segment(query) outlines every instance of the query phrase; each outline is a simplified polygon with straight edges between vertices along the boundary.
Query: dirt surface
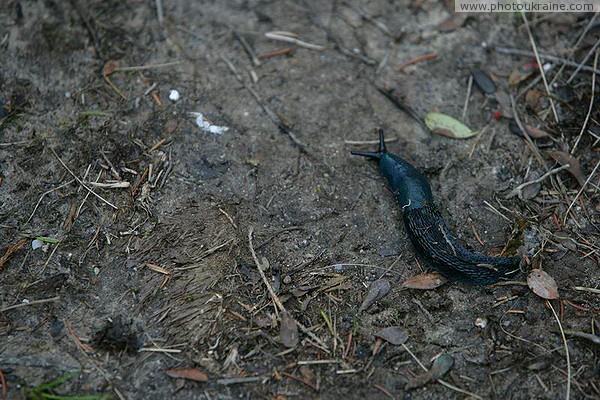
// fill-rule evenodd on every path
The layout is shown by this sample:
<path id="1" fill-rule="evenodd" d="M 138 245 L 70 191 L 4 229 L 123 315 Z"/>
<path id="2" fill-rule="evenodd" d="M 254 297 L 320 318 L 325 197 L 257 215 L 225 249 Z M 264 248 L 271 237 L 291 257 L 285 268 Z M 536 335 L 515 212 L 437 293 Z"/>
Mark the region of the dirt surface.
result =
<path id="1" fill-rule="evenodd" d="M 431 1 L 398 2 L 242 1 L 210 2 L 164 1 L 164 21 L 160 24 L 154 1 L 43 1 L 8 1 L 0 12 L 0 252 L 0 371 L 6 398 L 41 398 L 42 394 L 142 399 L 287 398 L 559 398 L 565 396 L 569 373 L 571 398 L 599 398 L 599 343 L 575 333 L 594 334 L 597 330 L 598 293 L 572 287 L 598 288 L 598 176 L 590 176 L 598 163 L 598 89 L 587 126 L 578 140 L 590 103 L 592 74 L 582 70 L 566 85 L 575 68 L 551 64 L 547 79 L 555 79 L 557 124 L 537 71 L 517 85 L 508 86 L 510 71 L 534 58 L 498 52 L 496 46 L 531 51 L 531 42 L 520 14 L 479 14 L 454 21 L 446 3 Z M 533 247 L 517 283 L 482 289 L 449 282 L 431 291 L 404 289 L 401 282 L 428 269 L 416 259 L 401 220 L 401 211 L 373 163 L 348 155 L 351 148 L 372 149 L 375 144 L 351 145 L 347 141 L 374 141 L 376 128 L 386 129 L 389 150 L 410 160 L 429 177 L 439 207 L 457 236 L 476 251 L 499 254 L 513 236 L 519 246 L 525 233 Z M 472 85 L 464 122 L 481 134 L 463 141 L 431 134 L 377 90 L 392 90 L 421 117 L 436 110 L 461 119 L 472 69 L 480 69 L 496 79 L 499 92 L 513 94 L 520 119 L 551 134 L 553 140 L 536 140 L 533 146 L 508 128 L 512 110 L 508 102 L 497 104 Z M 540 51 L 579 61 L 590 51 L 600 31 L 592 15 L 544 14 L 527 18 Z M 551 174 L 532 195 L 505 197 L 533 171 L 539 176 L 561 165 L 554 160 L 574 150 L 580 182 L 567 169 Z M 542 268 L 557 281 L 561 298 L 547 303 L 523 285 L 531 268 Z M 416 359 L 430 369 L 434 356 L 448 354 L 455 362 L 441 382 L 427 382 Z M 363 312 L 357 312 L 371 282 L 380 278 L 389 280 L 392 291 Z M 376 340 L 375 332 L 396 325 L 409 335 L 404 346 Z M 324 50 L 312 49 L 264 37 L 271 31 L 287 31 Z M 257 260 L 289 318 L 276 306 L 251 254 L 249 231 Z M 194 112 L 201 113 L 209 124 L 230 128 L 219 135 L 199 128 Z M 255 66 L 242 41 L 258 56 L 290 48 L 291 54 L 263 58 Z M 566 331 L 570 366 L 554 313 Z M 294 343 L 296 322 L 306 328 Z M 179 101 L 168 100 L 171 88 L 180 92 Z M 114 71 L 114 67 L 147 66 L 142 69 Z M 184 368 L 198 380 L 180 379 Z M 43 237 L 37 250 L 32 248 L 34 238 Z M 585 183 L 580 199 L 567 211 Z M 116 182 L 125 187 L 97 187 Z"/>

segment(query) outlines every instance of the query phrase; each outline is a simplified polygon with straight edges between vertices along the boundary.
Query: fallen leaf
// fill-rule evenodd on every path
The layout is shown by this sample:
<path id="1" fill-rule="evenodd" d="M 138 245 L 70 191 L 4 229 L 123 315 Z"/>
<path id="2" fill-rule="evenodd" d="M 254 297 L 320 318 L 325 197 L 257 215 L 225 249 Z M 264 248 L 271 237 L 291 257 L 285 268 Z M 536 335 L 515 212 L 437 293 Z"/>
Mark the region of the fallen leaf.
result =
<path id="1" fill-rule="evenodd" d="M 454 363 L 453 357 L 447 354 L 442 354 L 436 358 L 433 363 L 432 367 L 430 371 L 433 379 L 438 379 L 444 376 L 452 367 Z"/>
<path id="2" fill-rule="evenodd" d="M 445 114 L 436 112 L 428 112 L 425 117 L 425 124 L 432 132 L 452 138 L 460 139 L 464 139 L 472 137 L 478 134 L 478 131 L 473 131 L 461 122 L 454 118 Z"/>
<path id="3" fill-rule="evenodd" d="M 370 285 L 369 290 L 358 311 L 361 312 L 367 309 L 375 302 L 382 298 L 389 293 L 391 287 L 390 282 L 384 279 L 380 279 L 375 281 Z"/>
<path id="4" fill-rule="evenodd" d="M 425 290 L 434 289 L 442 285 L 447 282 L 447 279 L 442 275 L 436 272 L 421 274 L 412 277 L 406 280 L 402 283 L 402 287 L 414 289 L 420 289 Z"/>
<path id="5" fill-rule="evenodd" d="M 381 330 L 376 333 L 375 336 L 388 342 L 395 345 L 401 345 L 405 343 L 408 339 L 408 335 L 407 331 L 397 326 L 391 326 L 393 327 L 388 327 Z"/>
<path id="6" fill-rule="evenodd" d="M 535 72 L 539 70 L 537 62 L 531 61 L 514 68 L 509 77 L 509 86 L 515 86 L 528 78 Z"/>
<path id="7" fill-rule="evenodd" d="M 102 73 L 105 77 L 110 75 L 114 73 L 117 67 L 118 69 L 119 65 L 119 62 L 115 60 L 110 60 L 105 63 L 105 64 L 102 70 Z"/>
<path id="8" fill-rule="evenodd" d="M 428 383 L 435 380 L 442 378 L 452 367 L 454 363 L 453 357 L 447 354 L 440 354 L 434 361 L 432 366 L 430 370 L 424 373 L 419 375 L 408 383 L 404 389 L 410 390 L 419 387 L 423 386 Z"/>
<path id="9" fill-rule="evenodd" d="M 559 298 L 558 289 L 556 282 L 551 276 L 544 271 L 540 269 L 533 269 L 530 273 L 527 278 L 527 283 L 530 289 L 537 295 L 542 298 L 550 300 Z"/>
<path id="10" fill-rule="evenodd" d="M 579 184 L 582 188 L 585 183 L 585 179 L 581 171 L 581 170 L 578 158 L 573 157 L 567 153 L 562 151 L 548 151 L 547 154 L 557 162 L 562 165 L 568 164 L 571 165 L 567 169 L 576 179 Z"/>
<path id="11" fill-rule="evenodd" d="M 533 139 L 540 139 L 545 138 L 550 136 L 548 133 L 542 130 L 531 125 L 525 125 L 524 127 L 526 130 L 528 135 Z M 520 137 L 524 137 L 523 133 L 520 128 L 518 124 L 514 119 L 509 122 L 509 128 L 510 132 Z"/>
<path id="12" fill-rule="evenodd" d="M 203 372 L 197 369 L 191 368 L 183 368 L 181 369 L 171 369 L 165 371 L 168 376 L 173 378 L 184 379 L 190 380 L 198 382 L 208 382 L 208 376 Z"/>
<path id="13" fill-rule="evenodd" d="M 291 317 L 287 311 L 284 311 L 281 316 L 280 333 L 280 339 L 282 343 L 285 347 L 291 348 L 297 346 L 299 342 L 299 334 L 297 325 L 295 320 Z"/>
<path id="14" fill-rule="evenodd" d="M 542 95 L 542 92 L 536 89 L 532 89 L 527 92 L 525 99 L 527 103 L 532 109 L 536 110 L 539 103 L 539 101 Z"/>
<path id="15" fill-rule="evenodd" d="M 484 71 L 480 70 L 474 70 L 471 72 L 473 79 L 473 81 L 478 88 L 485 94 L 494 94 L 497 88 L 494 82 Z"/>
<path id="16" fill-rule="evenodd" d="M 532 183 L 522 188 L 520 194 L 521 199 L 526 200 L 532 199 L 537 196 L 541 189 L 541 182 L 535 182 L 537 183 Z M 524 182 L 528 182 L 533 181 L 539 178 L 540 174 L 536 171 L 532 171 L 525 177 Z"/>

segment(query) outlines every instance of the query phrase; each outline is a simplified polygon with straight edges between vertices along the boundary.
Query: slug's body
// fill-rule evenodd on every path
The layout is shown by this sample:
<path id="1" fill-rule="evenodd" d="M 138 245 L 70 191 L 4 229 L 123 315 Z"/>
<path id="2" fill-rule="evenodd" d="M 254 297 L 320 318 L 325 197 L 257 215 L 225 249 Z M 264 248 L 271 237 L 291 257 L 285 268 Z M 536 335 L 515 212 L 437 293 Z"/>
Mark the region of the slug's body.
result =
<path id="1" fill-rule="evenodd" d="M 432 267 L 447 277 L 453 280 L 476 285 L 486 285 L 508 279 L 519 271 L 520 257 L 492 257 L 482 254 L 472 252 L 459 243 L 453 236 L 438 210 L 434 206 L 432 193 L 430 185 L 425 175 L 399 156 L 386 152 L 383 131 L 380 130 L 380 144 L 378 152 L 352 152 L 352 154 L 359 155 L 378 160 L 381 173 L 385 176 L 398 202 L 402 206 L 404 222 L 410 239 L 418 254 Z"/>

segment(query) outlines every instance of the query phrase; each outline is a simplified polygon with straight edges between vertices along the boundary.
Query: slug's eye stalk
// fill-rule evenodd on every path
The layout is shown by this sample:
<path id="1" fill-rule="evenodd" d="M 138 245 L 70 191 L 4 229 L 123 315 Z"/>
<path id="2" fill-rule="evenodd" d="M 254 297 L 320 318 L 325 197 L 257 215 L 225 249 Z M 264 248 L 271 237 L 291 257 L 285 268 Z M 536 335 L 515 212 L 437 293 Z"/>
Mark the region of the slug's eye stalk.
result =
<path id="1" fill-rule="evenodd" d="M 379 149 L 375 152 L 354 151 L 350 151 L 352 155 L 357 155 L 373 159 L 375 159 L 379 160 L 383 154 L 387 152 L 385 144 L 384 133 L 383 129 L 379 129 Z"/>

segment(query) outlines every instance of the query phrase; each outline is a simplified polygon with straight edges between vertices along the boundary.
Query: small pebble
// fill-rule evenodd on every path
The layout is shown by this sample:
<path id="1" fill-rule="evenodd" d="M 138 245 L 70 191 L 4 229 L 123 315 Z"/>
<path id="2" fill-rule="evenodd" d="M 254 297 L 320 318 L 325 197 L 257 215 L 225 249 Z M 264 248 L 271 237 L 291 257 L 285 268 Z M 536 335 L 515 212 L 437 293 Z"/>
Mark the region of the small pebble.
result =
<path id="1" fill-rule="evenodd" d="M 479 327 L 479 328 L 483 329 L 487 326 L 488 322 L 487 318 L 477 318 L 475 322 L 475 326 Z"/>
<path id="2" fill-rule="evenodd" d="M 283 280 L 283 283 L 286 284 L 290 284 L 292 282 L 292 278 L 288 275 L 286 275 Z"/>
<path id="3" fill-rule="evenodd" d="M 178 101 L 180 98 L 180 93 L 176 90 L 175 89 L 171 89 L 169 92 L 169 99 L 174 102 Z"/>

